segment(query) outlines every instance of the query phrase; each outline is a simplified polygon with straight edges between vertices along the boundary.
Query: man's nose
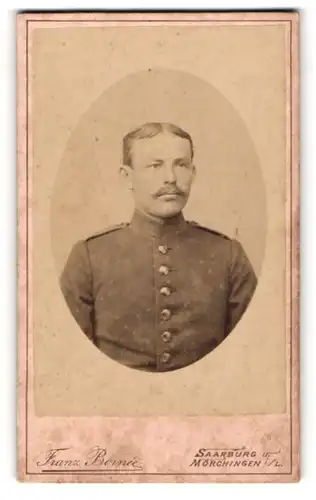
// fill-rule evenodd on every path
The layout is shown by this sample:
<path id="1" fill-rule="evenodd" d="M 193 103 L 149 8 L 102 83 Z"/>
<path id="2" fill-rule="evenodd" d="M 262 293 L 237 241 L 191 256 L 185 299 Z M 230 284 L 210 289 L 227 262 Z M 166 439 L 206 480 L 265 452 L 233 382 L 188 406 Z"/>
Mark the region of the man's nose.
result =
<path id="1" fill-rule="evenodd" d="M 170 165 L 166 164 L 165 166 L 164 173 L 164 179 L 165 183 L 174 183 L 176 180 L 173 166 L 171 163 Z"/>

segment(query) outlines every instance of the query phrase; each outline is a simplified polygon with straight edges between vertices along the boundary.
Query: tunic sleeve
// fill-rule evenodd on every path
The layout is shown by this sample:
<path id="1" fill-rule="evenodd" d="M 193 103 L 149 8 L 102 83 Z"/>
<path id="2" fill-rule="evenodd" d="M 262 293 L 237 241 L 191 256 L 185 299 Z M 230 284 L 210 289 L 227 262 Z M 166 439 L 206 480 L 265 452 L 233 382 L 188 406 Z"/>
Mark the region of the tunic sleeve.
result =
<path id="1" fill-rule="evenodd" d="M 227 329 L 226 333 L 229 334 L 239 321 L 247 308 L 251 300 L 257 285 L 257 279 L 252 266 L 240 243 L 236 240 L 232 240 L 230 270 L 229 281 L 228 310 Z"/>
<path id="2" fill-rule="evenodd" d="M 86 241 L 79 241 L 72 249 L 60 278 L 60 286 L 67 304 L 73 316 L 85 334 L 92 340 L 94 340 L 94 307 L 92 275 L 87 245 Z"/>

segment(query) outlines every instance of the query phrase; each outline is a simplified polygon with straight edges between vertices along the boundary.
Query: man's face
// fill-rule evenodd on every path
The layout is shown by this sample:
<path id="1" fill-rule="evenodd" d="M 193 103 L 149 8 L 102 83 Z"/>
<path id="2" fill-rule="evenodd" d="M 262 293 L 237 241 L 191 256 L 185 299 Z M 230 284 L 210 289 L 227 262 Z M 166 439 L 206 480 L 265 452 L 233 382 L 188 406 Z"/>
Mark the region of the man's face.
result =
<path id="1" fill-rule="evenodd" d="M 129 185 L 132 190 L 136 207 L 147 214 L 162 218 L 167 218 L 177 214 L 184 208 L 189 197 L 191 186 L 195 173 L 195 168 L 192 162 L 192 153 L 190 143 L 187 139 L 176 136 L 168 132 L 163 132 L 151 138 L 139 139 L 133 142 L 131 155 L 132 161 L 132 167 L 124 167 L 124 172 L 129 181 Z"/>

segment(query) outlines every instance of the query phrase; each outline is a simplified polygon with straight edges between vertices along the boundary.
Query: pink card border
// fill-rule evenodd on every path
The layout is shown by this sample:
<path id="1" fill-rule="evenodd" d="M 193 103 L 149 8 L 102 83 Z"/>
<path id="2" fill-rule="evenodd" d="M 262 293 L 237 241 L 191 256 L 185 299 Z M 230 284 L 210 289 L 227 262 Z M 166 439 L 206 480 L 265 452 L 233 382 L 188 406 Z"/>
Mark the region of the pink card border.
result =
<path id="1" fill-rule="evenodd" d="M 18 211 L 18 313 L 19 321 L 18 344 L 18 414 L 17 418 L 18 438 L 18 460 L 17 467 L 19 480 L 28 481 L 61 482 L 281 482 L 298 481 L 300 476 L 299 455 L 299 282 L 300 278 L 299 263 L 299 80 L 298 72 L 299 58 L 298 38 L 299 20 L 298 13 L 266 13 L 154 13 L 136 13 L 122 14 L 108 13 L 22 14 L 17 17 L 17 141 Z M 175 472 L 147 472 L 127 474 L 121 472 L 116 475 L 104 472 L 100 475 L 86 471 L 84 475 L 74 471 L 67 475 L 63 472 L 30 472 L 29 450 L 39 437 L 32 423 L 35 418 L 37 427 L 41 427 L 42 437 L 54 426 L 54 422 L 72 422 L 73 428 L 82 425 L 87 428 L 90 420 L 102 427 L 102 421 L 112 421 L 114 431 L 123 419 L 80 419 L 64 418 L 36 419 L 32 412 L 31 404 L 30 363 L 32 359 L 32 344 L 28 330 L 30 309 L 29 305 L 32 299 L 29 280 L 30 266 L 29 254 L 31 250 L 28 234 L 32 222 L 29 207 L 30 194 L 29 122 L 30 114 L 28 84 L 28 31 L 30 23 L 57 23 L 99 23 L 146 23 L 150 22 L 177 23 L 231 23 L 248 24 L 261 23 L 286 24 L 289 28 L 289 49 L 287 92 L 287 113 L 288 123 L 287 138 L 289 143 L 287 163 L 287 276 L 288 290 L 287 311 L 289 336 L 287 346 L 289 360 L 288 409 L 287 415 L 273 416 L 232 417 L 231 420 L 237 422 L 241 430 L 246 433 L 251 426 L 273 424 L 281 435 L 280 421 L 284 430 L 288 430 L 289 446 L 285 460 L 290 459 L 288 473 L 272 473 L 267 470 L 256 474 L 227 472 L 223 473 L 194 473 L 181 471 Z M 196 417 L 197 425 L 207 425 L 211 420 L 215 425 L 227 417 Z M 155 422 L 162 420 L 153 418 L 151 424 L 155 433 Z M 166 425 L 172 428 L 171 420 Z M 175 419 L 176 425 L 182 424 Z"/>

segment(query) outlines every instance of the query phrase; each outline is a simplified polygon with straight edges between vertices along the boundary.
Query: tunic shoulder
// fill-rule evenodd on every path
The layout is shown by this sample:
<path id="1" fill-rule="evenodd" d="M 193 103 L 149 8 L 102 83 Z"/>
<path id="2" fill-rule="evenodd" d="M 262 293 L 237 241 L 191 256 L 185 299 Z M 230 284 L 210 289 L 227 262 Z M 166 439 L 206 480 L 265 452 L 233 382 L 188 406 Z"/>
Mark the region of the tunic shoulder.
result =
<path id="1" fill-rule="evenodd" d="M 116 224 L 108 227 L 102 230 L 97 232 L 85 239 L 86 242 L 88 242 L 95 239 L 109 234 L 125 228 L 129 226 L 129 223 L 125 222 L 121 222 L 123 223 Z"/>
<path id="2" fill-rule="evenodd" d="M 228 236 L 220 232 L 207 227 L 200 224 L 194 221 L 188 221 L 191 227 L 197 228 L 203 231 L 205 231 L 212 234 L 213 235 L 218 236 L 224 240 L 229 241 L 233 241 Z"/>

